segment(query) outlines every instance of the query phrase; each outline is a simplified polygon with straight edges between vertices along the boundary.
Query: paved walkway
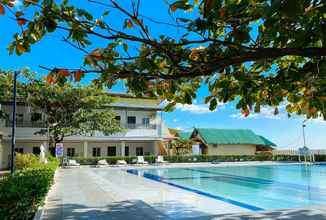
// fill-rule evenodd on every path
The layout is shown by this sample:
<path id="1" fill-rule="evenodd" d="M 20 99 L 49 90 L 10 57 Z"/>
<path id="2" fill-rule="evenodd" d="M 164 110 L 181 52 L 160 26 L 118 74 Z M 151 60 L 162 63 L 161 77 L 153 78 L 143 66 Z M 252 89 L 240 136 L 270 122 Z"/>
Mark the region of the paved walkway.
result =
<path id="1" fill-rule="evenodd" d="M 147 210 L 148 207 L 140 201 L 124 201 L 116 198 L 109 191 L 104 191 L 101 187 L 89 174 L 89 170 L 82 168 L 59 170 L 56 176 L 56 182 L 55 184 L 49 193 L 42 219 L 47 220 L 76 219 L 89 219 L 93 220 L 102 219 L 136 219 L 134 220 L 155 219 L 151 215 L 157 217 L 159 213 L 153 210 Z"/>
<path id="2" fill-rule="evenodd" d="M 42 219 L 47 220 L 76 219 L 113 219 L 127 219 L 139 220 L 154 219 L 170 219 L 191 220 L 200 219 L 204 220 L 221 219 L 299 219 L 326 220 L 326 208 L 318 207 L 307 209 L 298 209 L 262 212 L 251 212 L 236 206 L 210 199 L 206 197 L 191 193 L 168 185 L 155 182 L 144 178 L 129 174 L 123 170 L 111 168 L 84 168 L 64 169 L 59 170 L 55 178 L 56 182 L 49 193 Z"/>

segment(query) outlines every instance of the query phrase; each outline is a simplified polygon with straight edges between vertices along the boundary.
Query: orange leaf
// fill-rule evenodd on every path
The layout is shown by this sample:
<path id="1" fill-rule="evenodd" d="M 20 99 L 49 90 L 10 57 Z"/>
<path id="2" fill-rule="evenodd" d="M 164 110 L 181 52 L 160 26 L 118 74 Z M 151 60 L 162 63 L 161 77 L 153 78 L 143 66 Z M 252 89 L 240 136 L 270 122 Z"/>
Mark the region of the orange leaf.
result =
<path id="1" fill-rule="evenodd" d="M 81 80 L 81 76 L 82 78 L 84 76 L 84 72 L 80 70 L 79 70 L 75 72 L 74 75 L 75 81 L 79 82 Z"/>
<path id="2" fill-rule="evenodd" d="M 70 72 L 66 69 L 61 69 L 58 71 L 59 75 L 66 77 L 70 75 Z"/>
<path id="3" fill-rule="evenodd" d="M 52 74 L 48 74 L 46 80 L 49 84 L 51 84 L 55 83 L 55 79 Z"/>
<path id="4" fill-rule="evenodd" d="M 3 15 L 5 14 L 5 10 L 3 5 L 1 3 L 0 6 L 0 14 Z"/>
<path id="5" fill-rule="evenodd" d="M 133 26 L 133 24 L 131 20 L 129 18 L 126 23 L 126 24 L 128 28 L 132 28 Z"/>
<path id="6" fill-rule="evenodd" d="M 26 19 L 22 18 L 18 18 L 17 21 L 18 25 L 21 26 L 25 25 L 27 21 Z"/>
<path id="7" fill-rule="evenodd" d="M 243 115 L 244 117 L 248 117 L 250 113 L 249 110 L 245 110 L 244 112 L 243 110 Z"/>
<path id="8" fill-rule="evenodd" d="M 17 44 L 16 48 L 17 52 L 22 53 L 23 53 L 27 50 L 20 44 Z"/>
<path id="9" fill-rule="evenodd" d="M 177 5 L 173 4 L 173 6 L 172 4 L 170 8 L 172 12 L 175 12 L 177 9 Z"/>

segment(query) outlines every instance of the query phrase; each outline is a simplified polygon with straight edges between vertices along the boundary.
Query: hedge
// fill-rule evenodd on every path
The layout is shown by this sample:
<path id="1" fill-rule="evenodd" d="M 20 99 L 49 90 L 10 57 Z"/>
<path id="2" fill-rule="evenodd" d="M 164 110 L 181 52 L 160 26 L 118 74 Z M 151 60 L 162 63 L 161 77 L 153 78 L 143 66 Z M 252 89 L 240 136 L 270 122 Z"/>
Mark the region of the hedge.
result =
<path id="1" fill-rule="evenodd" d="M 13 176 L 9 175 L 4 177 L 0 180 L 0 220 L 12 220 L 17 219 L 28 220 L 33 218 L 38 208 L 42 204 L 47 193 L 49 189 L 53 182 L 55 171 L 59 162 L 53 161 L 45 165 L 41 165 L 41 164 L 37 167 L 29 168 L 21 170 L 15 172 Z"/>
<path id="2" fill-rule="evenodd" d="M 181 156 L 164 156 L 164 160 L 175 163 L 196 162 L 209 162 L 216 161 L 225 162 L 248 161 L 291 161 L 295 162 L 298 161 L 298 156 L 284 155 L 277 155 L 273 156 L 272 154 L 264 153 L 253 155 L 242 155 L 240 156 L 236 155 L 232 156 L 210 155 L 203 155 Z M 110 164 L 116 164 L 117 160 L 124 160 L 128 163 L 131 164 L 134 159 L 135 161 L 136 156 L 121 157 L 115 156 L 117 157 L 94 157 L 90 158 L 74 157 L 77 162 L 83 165 L 96 165 L 98 160 L 106 160 Z M 157 156 L 144 156 L 144 159 L 150 163 L 154 163 Z M 315 155 L 315 161 L 326 161 L 326 155 Z M 301 159 L 303 160 L 303 156 Z"/>

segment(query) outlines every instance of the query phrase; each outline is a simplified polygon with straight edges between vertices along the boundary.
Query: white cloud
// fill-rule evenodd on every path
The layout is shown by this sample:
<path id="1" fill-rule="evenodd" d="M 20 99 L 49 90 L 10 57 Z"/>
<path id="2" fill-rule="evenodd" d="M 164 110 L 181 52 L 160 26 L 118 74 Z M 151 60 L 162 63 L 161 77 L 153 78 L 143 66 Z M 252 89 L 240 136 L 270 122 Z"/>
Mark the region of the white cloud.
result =
<path id="1" fill-rule="evenodd" d="M 326 125 L 326 121 L 322 118 L 324 117 L 320 117 L 312 119 L 309 119 L 308 123 L 309 122 L 323 125 Z"/>
<path id="2" fill-rule="evenodd" d="M 175 105 L 175 109 L 184 112 L 188 112 L 196 114 L 202 114 L 215 112 L 219 109 L 220 109 L 224 108 L 225 104 L 226 103 L 218 103 L 217 107 L 215 110 L 211 111 L 209 109 L 209 105 L 207 104 L 197 104 L 198 102 L 195 98 L 193 101 L 193 104 L 184 104 L 178 103 Z M 163 107 L 167 105 L 169 103 L 167 100 L 163 100 L 160 105 Z"/>
<path id="3" fill-rule="evenodd" d="M 207 105 L 190 104 L 182 104 L 178 103 L 176 106 L 176 109 L 184 112 L 189 112 L 193 113 L 198 114 L 208 113 L 211 112 L 208 107 Z"/>
<path id="4" fill-rule="evenodd" d="M 275 115 L 274 114 L 275 109 L 271 107 L 263 107 L 260 109 L 260 113 L 249 112 L 251 113 L 246 117 L 240 112 L 236 113 L 230 115 L 231 118 L 244 119 L 248 118 L 255 119 L 268 119 L 277 120 L 284 119 L 288 118 L 287 111 L 286 113 L 285 105 L 281 105 L 277 108 L 279 109 L 279 114 Z"/>
<path id="5" fill-rule="evenodd" d="M 212 111 L 210 110 L 207 104 L 182 104 L 178 103 L 176 106 L 176 109 L 185 112 L 190 112 L 196 114 L 200 114 L 211 113 L 216 111 L 223 106 L 223 103 L 219 103 L 216 109 Z"/>
<path id="6" fill-rule="evenodd" d="M 286 110 L 286 104 L 283 104 L 278 107 L 279 110 L 279 114 L 275 115 L 274 114 L 274 108 L 272 107 L 262 107 L 260 113 L 249 112 L 251 113 L 246 117 L 240 111 L 238 112 L 230 115 L 231 118 L 242 119 L 269 119 L 274 120 L 289 119 L 288 114 Z M 313 119 L 309 119 L 308 122 L 311 123 L 326 125 L 326 121 L 321 117 L 320 117 Z M 305 116 L 292 114 L 290 118 L 293 120 L 296 120 L 301 121 L 305 120 Z"/>

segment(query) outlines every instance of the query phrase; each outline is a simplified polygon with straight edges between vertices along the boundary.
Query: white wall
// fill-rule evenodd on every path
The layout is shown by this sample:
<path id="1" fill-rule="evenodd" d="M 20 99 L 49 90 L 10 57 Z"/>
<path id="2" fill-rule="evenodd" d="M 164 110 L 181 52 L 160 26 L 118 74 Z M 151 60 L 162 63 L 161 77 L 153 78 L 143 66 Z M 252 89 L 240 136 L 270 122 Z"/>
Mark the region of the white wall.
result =
<path id="1" fill-rule="evenodd" d="M 256 145 L 248 145 L 243 144 L 239 145 L 217 145 L 217 147 L 212 146 L 214 145 L 209 145 L 208 148 L 208 155 L 254 155 L 256 152 Z"/>

